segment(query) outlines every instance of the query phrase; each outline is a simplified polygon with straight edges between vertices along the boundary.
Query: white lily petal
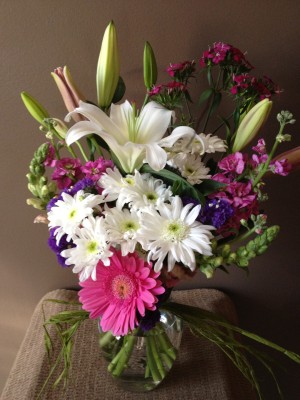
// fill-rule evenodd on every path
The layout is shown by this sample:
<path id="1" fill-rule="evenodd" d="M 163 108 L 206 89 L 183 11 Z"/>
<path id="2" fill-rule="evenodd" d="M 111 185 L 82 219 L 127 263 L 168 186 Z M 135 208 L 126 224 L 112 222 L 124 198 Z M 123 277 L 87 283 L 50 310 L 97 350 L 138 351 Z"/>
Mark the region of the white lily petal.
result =
<path id="1" fill-rule="evenodd" d="M 145 160 L 150 166 L 153 170 L 158 171 L 162 169 L 163 169 L 166 164 L 167 160 L 167 153 L 156 143 L 151 143 L 153 144 L 148 144 L 144 146 L 146 150 L 146 156 Z"/>
<path id="2" fill-rule="evenodd" d="M 197 133 L 193 129 L 187 126 L 179 126 L 174 129 L 171 135 L 167 137 L 160 140 L 158 144 L 163 147 L 170 147 L 179 139 L 183 137 L 187 136 L 192 138 Z"/>
<path id="3" fill-rule="evenodd" d="M 159 104 L 152 101 L 147 104 L 142 110 L 140 115 L 138 118 L 138 133 L 137 138 L 139 143 L 152 143 L 156 142 L 162 138 L 166 131 L 171 121 L 172 111 L 168 110 L 164 108 Z"/>
<path id="4" fill-rule="evenodd" d="M 92 122 L 98 125 L 98 132 L 100 127 L 101 128 L 112 135 L 117 139 L 120 137 L 125 137 L 124 133 L 119 128 L 100 108 L 94 105 L 80 101 L 78 109 L 77 108 L 66 116 L 67 119 L 76 112 L 82 115 Z"/>
<path id="5" fill-rule="evenodd" d="M 80 121 L 70 128 L 66 136 L 66 142 L 68 146 L 69 146 L 76 141 L 80 139 L 84 136 L 88 135 L 92 133 L 100 134 L 101 130 L 99 129 L 99 125 L 96 125 L 95 123 L 87 121 Z"/>
<path id="6" fill-rule="evenodd" d="M 124 138 L 126 136 L 128 141 L 128 119 L 133 113 L 133 109 L 130 103 L 126 100 L 123 104 L 119 105 L 111 104 L 110 118 L 123 134 Z"/>

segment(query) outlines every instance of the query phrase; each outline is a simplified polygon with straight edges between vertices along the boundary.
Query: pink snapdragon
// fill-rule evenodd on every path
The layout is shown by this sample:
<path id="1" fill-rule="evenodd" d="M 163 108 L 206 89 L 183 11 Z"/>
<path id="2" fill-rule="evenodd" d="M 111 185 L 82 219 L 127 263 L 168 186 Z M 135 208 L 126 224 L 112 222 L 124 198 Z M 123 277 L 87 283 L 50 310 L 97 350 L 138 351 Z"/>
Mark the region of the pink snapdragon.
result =
<path id="1" fill-rule="evenodd" d="M 81 167 L 81 162 L 79 159 L 67 158 L 63 158 L 56 161 L 55 169 L 51 177 L 53 180 L 57 181 L 57 185 L 60 190 L 68 188 L 73 184 L 84 177 L 81 170 L 82 166 Z"/>

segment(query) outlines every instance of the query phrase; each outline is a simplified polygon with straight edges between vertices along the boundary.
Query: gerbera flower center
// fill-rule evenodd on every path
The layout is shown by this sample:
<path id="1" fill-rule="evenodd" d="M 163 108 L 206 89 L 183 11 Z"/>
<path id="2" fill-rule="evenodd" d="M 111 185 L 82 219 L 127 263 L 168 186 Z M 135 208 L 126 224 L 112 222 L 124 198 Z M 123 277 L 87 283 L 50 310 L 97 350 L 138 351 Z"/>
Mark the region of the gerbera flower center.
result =
<path id="1" fill-rule="evenodd" d="M 180 220 L 171 220 L 173 221 L 168 221 L 163 230 L 163 235 L 164 239 L 174 242 L 178 242 L 183 240 L 186 236 L 188 232 L 188 226 L 185 224 Z"/>
<path id="2" fill-rule="evenodd" d="M 132 280 L 128 275 L 117 275 L 112 281 L 111 287 L 113 295 L 117 298 L 122 300 L 126 300 L 128 298 L 132 296 L 134 289 L 134 284 Z"/>

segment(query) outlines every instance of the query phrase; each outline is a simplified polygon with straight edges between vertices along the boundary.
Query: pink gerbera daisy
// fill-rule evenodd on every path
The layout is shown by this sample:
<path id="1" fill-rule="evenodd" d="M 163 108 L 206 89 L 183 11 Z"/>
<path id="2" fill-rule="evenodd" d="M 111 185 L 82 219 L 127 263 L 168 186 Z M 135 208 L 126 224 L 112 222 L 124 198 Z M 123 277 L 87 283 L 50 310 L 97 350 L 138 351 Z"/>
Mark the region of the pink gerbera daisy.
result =
<path id="1" fill-rule="evenodd" d="M 113 255 L 110 259 L 110 266 L 104 266 L 101 260 L 97 265 L 96 270 L 96 282 L 90 278 L 79 284 L 84 288 L 79 291 L 79 297 L 84 309 L 90 313 L 90 318 L 96 318 L 101 317 L 101 328 L 105 331 L 111 331 L 115 336 L 126 335 L 129 330 L 133 330 L 138 324 L 137 315 L 137 311 L 141 316 L 145 316 L 145 310 L 156 310 L 157 295 L 164 293 L 165 290 L 162 286 L 162 282 L 157 279 L 160 274 L 154 272 L 151 265 L 134 253 L 122 256 L 120 251 L 114 251 Z"/>

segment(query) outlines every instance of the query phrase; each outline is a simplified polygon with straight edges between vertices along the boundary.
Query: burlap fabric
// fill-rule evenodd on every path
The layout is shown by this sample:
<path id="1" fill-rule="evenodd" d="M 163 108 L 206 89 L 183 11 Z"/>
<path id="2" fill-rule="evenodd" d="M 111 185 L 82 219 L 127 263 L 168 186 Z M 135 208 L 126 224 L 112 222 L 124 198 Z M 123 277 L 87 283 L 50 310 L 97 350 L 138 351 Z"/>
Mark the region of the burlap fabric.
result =
<path id="1" fill-rule="evenodd" d="M 61 384 L 55 389 L 51 389 L 51 385 L 56 378 L 51 379 L 41 399 L 54 400 L 110 400 L 145 399 L 149 400 L 172 399 L 189 400 L 193 399 L 206 400 L 251 400 L 256 398 L 248 383 L 240 373 L 217 347 L 204 339 L 196 338 L 185 328 L 178 358 L 166 379 L 154 391 L 143 394 L 127 392 L 119 389 L 106 370 L 106 365 L 100 354 L 98 346 L 97 321 L 89 320 L 82 325 L 77 333 L 75 340 L 69 384 L 65 390 Z M 49 372 L 49 366 L 47 356 L 45 352 L 42 326 L 43 316 L 41 307 L 43 300 L 51 298 L 69 301 L 77 301 L 77 292 L 70 290 L 56 290 L 47 294 L 36 307 L 30 324 L 8 379 L 2 395 L 2 400 L 35 400 Z M 230 299 L 222 292 L 212 289 L 187 290 L 174 292 L 174 301 L 197 306 L 222 314 L 231 322 L 236 322 L 236 315 L 234 306 Z M 44 306 L 46 317 L 57 313 L 65 309 L 65 305 L 47 302 Z"/>

